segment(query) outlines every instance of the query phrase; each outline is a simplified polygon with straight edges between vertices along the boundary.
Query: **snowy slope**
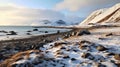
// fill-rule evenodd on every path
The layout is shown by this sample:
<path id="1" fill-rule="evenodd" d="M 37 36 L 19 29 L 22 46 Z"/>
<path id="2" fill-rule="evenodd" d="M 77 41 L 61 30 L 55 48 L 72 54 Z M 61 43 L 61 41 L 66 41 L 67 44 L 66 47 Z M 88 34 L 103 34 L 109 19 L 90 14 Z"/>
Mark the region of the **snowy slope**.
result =
<path id="1" fill-rule="evenodd" d="M 119 22 L 120 20 L 120 3 L 119 3 L 114 6 L 110 8 L 106 9 L 101 9 L 94 12 L 85 20 L 81 23 L 79 24 L 84 24 L 95 23 L 99 23 L 112 22 Z"/>

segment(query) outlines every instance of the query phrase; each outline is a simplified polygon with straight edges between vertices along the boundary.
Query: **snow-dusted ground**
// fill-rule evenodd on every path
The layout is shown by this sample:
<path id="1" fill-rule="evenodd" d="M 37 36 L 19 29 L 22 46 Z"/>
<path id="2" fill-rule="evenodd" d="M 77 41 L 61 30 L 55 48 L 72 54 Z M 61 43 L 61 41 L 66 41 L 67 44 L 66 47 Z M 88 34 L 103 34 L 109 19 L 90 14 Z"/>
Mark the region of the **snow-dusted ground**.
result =
<path id="1" fill-rule="evenodd" d="M 33 52 L 29 54 L 29 59 L 22 59 L 15 62 L 12 64 L 15 64 L 19 66 L 20 64 L 24 66 L 25 64 L 29 63 L 29 64 L 34 66 L 35 67 L 117 67 L 116 63 L 118 63 L 118 59 L 117 61 L 112 54 L 120 54 L 120 30 L 119 32 L 120 26 L 119 28 L 115 28 L 109 29 L 106 28 L 102 29 L 91 30 L 91 35 L 75 36 L 73 36 L 67 39 L 61 40 L 47 44 L 40 48 L 41 51 L 43 51 L 42 53 L 44 58 L 49 58 L 47 59 L 38 59 L 38 52 L 37 54 Z M 98 48 L 98 46 L 102 46 L 106 48 L 105 49 L 101 51 Z M 113 35 L 107 36 L 105 35 L 108 34 L 111 32 L 114 32 Z"/>

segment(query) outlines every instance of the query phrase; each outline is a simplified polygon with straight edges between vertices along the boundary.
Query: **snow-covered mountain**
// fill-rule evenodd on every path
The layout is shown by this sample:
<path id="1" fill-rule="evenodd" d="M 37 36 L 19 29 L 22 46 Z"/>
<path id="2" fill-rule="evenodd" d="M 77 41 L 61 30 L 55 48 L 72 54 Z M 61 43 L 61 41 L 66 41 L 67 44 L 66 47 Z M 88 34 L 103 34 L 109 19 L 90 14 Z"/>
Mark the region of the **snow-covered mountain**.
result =
<path id="1" fill-rule="evenodd" d="M 33 26 L 61 26 L 70 25 L 70 23 L 68 23 L 63 20 L 52 21 L 46 20 L 43 20 L 36 22 L 33 24 L 31 25 Z"/>
<path id="2" fill-rule="evenodd" d="M 64 26 L 68 24 L 66 22 L 62 20 L 57 20 L 59 21 L 54 21 L 56 22 L 52 23 L 52 25 L 57 26 Z"/>
<path id="3" fill-rule="evenodd" d="M 31 26 L 49 26 L 53 23 L 51 21 L 47 20 L 40 20 L 42 21 L 33 22 L 35 23 L 31 24 Z"/>
<path id="4" fill-rule="evenodd" d="M 97 23 L 115 23 L 120 22 L 120 3 L 117 4 L 110 8 L 102 9 L 95 11 L 87 17 L 84 21 L 79 24 L 80 25 L 92 24 Z"/>

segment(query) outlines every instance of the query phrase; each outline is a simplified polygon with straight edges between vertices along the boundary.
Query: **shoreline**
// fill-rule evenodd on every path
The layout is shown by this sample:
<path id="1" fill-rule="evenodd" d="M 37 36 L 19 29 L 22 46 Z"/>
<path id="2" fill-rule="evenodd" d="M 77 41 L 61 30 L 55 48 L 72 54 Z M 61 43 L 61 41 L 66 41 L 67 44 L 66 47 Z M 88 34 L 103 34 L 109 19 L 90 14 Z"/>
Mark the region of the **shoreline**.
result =
<path id="1" fill-rule="evenodd" d="M 89 30 L 103 28 L 108 28 L 105 26 L 106 27 L 102 26 L 101 26 L 98 28 L 99 27 L 95 28 L 97 27 L 83 28 L 78 28 L 65 32 L 56 33 L 52 34 L 43 35 L 28 37 L 30 38 L 24 38 L 20 39 L 10 40 L 0 41 L 0 47 L 1 45 L 0 50 L 0 56 L 1 54 L 0 60 L 3 60 L 4 62 L 4 60 L 9 58 L 15 54 L 19 52 L 22 52 L 28 50 L 36 50 L 37 48 L 37 50 L 41 47 L 42 47 L 48 43 L 54 42 L 59 40 L 60 39 L 64 40 L 64 38 L 66 35 L 69 35 L 73 32 L 79 32 L 81 30 L 88 29 Z M 66 38 L 65 39 L 66 39 L 70 37 L 70 36 Z"/>
<path id="2" fill-rule="evenodd" d="M 6 58 L 1 61 L 0 64 L 3 65 L 7 63 L 16 63 L 22 60 L 32 61 L 31 63 L 29 64 L 22 62 L 21 63 L 29 65 L 34 65 L 33 61 L 34 62 L 36 62 L 37 64 L 36 59 L 38 59 L 38 57 L 42 55 L 42 59 L 41 57 L 39 58 L 48 63 L 52 63 L 49 61 L 55 61 L 57 62 L 59 58 L 61 58 L 59 61 L 65 62 L 63 60 L 69 61 L 68 60 L 73 62 L 72 64 L 76 64 L 74 62 L 74 61 L 80 64 L 78 61 L 81 61 L 81 64 L 84 63 L 84 60 L 87 59 L 88 63 L 85 64 L 87 64 L 91 63 L 91 67 L 92 66 L 94 65 L 94 61 L 99 62 L 100 60 L 104 60 L 100 62 L 104 65 L 105 65 L 104 62 L 111 64 L 112 64 L 116 65 L 117 64 L 109 61 L 113 59 L 110 57 L 115 57 L 119 52 L 120 50 L 118 50 L 120 46 L 118 45 L 120 42 L 119 43 L 119 38 L 120 36 L 115 36 L 120 34 L 117 28 L 120 28 L 120 27 L 111 26 L 113 27 L 105 26 L 101 26 L 99 27 L 91 27 L 86 29 L 91 33 L 87 35 L 76 35 L 70 36 L 67 38 L 59 40 L 59 37 L 63 37 L 69 33 L 71 34 L 71 32 L 76 32 L 76 30 L 79 34 L 83 29 L 75 29 L 70 31 L 53 34 L 51 34 L 44 36 L 40 36 L 32 37 L 29 39 L 23 39 L 10 42 L 3 42 L 3 48 L 5 48 L 3 51 L 3 55 L 6 57 L 0 57 L 0 59 L 2 58 Z M 29 58 L 25 59 L 21 59 L 22 56 L 23 58 L 23 54 Z M 66 65 L 72 65 L 70 64 L 72 63 L 66 63 Z M 31 57 L 35 57 L 34 60 L 28 60 L 30 59 L 34 59 Z M 118 59 L 113 60 L 116 62 L 117 60 Z M 37 63 L 39 64 L 43 64 L 45 63 Z M 90 58 L 86 56 L 91 56 Z M 55 63 L 56 65 L 60 63 Z M 110 29 L 114 29 L 114 31 L 112 30 Z M 110 50 L 115 49 L 112 51 Z M 1 51 L 0 54 L 2 53 Z M 102 32 L 101 30 L 102 28 Z M 11 47 L 12 45 L 12 49 Z M 112 56 L 111 54 L 112 52 Z M 15 57 L 15 61 L 14 59 Z M 107 31 L 104 31 L 105 30 Z M 4 46 L 5 45 L 7 46 Z M 43 51 L 43 54 L 42 53 Z M 98 54 L 99 53 L 101 54 Z M 19 57 L 16 57 L 17 56 Z M 79 57 L 76 57 L 77 56 Z M 91 58 L 92 57 L 94 58 Z M 19 60 L 16 60 L 17 59 Z M 19 66 L 19 63 L 18 64 Z"/>

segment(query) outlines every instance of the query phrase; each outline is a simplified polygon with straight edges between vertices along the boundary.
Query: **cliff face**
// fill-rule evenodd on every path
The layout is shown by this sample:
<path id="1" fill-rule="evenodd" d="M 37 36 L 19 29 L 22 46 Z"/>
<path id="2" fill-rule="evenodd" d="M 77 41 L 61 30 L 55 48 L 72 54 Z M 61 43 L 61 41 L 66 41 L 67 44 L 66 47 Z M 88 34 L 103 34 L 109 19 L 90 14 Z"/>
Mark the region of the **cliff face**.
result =
<path id="1" fill-rule="evenodd" d="M 82 23 L 81 21 L 80 25 L 84 25 L 92 23 L 112 23 L 110 22 L 115 23 L 120 22 L 120 3 L 118 4 L 117 4 L 110 8 L 106 9 L 102 9 L 95 11 L 91 14 L 87 17 L 89 18 L 86 18 Z"/>

